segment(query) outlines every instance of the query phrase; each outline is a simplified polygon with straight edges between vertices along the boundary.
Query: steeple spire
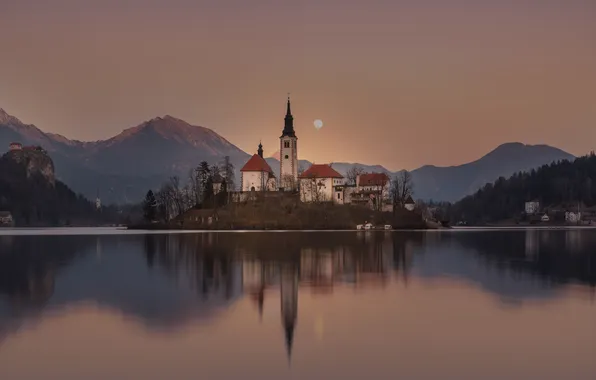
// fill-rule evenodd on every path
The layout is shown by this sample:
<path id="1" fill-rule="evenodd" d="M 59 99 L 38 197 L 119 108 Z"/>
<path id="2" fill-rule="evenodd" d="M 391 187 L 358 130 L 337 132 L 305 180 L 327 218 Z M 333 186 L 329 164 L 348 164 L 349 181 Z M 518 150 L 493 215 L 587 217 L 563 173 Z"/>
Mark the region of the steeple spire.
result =
<path id="1" fill-rule="evenodd" d="M 260 142 L 258 147 L 258 151 L 257 152 L 260 157 L 263 158 L 263 147 L 261 142 Z"/>
<path id="2" fill-rule="evenodd" d="M 287 108 L 282 136 L 282 137 L 285 136 L 296 137 L 293 124 L 293 117 L 291 113 L 291 108 L 290 97 L 288 93 L 287 106 Z"/>
<path id="3" fill-rule="evenodd" d="M 291 108 L 290 99 L 290 95 L 288 92 L 287 105 L 287 111 L 286 116 L 291 116 Z"/>

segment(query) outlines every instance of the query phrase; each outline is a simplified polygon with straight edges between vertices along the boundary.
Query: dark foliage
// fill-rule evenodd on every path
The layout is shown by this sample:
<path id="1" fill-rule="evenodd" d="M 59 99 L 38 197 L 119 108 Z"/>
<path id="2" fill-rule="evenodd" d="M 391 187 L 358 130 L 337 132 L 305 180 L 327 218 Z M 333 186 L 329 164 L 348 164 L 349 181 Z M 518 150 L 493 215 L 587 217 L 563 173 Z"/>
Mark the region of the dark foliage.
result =
<path id="1" fill-rule="evenodd" d="M 569 203 L 580 203 L 588 207 L 594 206 L 596 202 L 596 184 L 593 183 L 596 178 L 596 156 L 592 152 L 590 155 L 578 158 L 573 161 L 564 160 L 543 166 L 536 170 L 517 173 L 508 179 L 501 177 L 491 184 L 486 185 L 474 194 L 466 197 L 453 205 L 450 210 L 451 221 L 463 220 L 472 223 L 481 223 L 492 222 L 519 217 L 523 211 L 525 202 L 538 199 L 542 207 L 552 207 Z"/>
<path id="2" fill-rule="evenodd" d="M 157 216 L 157 201 L 155 196 L 152 190 L 149 190 L 146 195 L 143 205 L 144 219 L 149 222 L 155 221 Z"/>

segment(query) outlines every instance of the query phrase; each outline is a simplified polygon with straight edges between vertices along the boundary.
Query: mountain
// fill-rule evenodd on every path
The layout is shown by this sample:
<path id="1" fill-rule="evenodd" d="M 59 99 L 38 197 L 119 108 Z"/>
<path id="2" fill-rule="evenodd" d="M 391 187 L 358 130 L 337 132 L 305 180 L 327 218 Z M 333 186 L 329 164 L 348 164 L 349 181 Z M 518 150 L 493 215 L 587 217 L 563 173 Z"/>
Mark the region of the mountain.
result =
<path id="1" fill-rule="evenodd" d="M 192 125 L 171 116 L 157 117 L 132 128 L 127 129 L 118 135 L 107 140 L 91 142 L 83 142 L 69 139 L 61 135 L 45 133 L 33 125 L 28 125 L 0 109 L 0 146 L 6 147 L 13 141 L 29 145 L 41 146 L 49 152 L 56 165 L 56 177 L 93 200 L 98 192 L 104 202 L 124 203 L 141 200 L 148 189 L 159 187 L 163 181 L 176 174 L 185 181 L 190 170 L 204 160 L 214 165 L 228 155 L 238 170 L 244 163 L 249 155 L 210 129 Z"/>
<path id="2" fill-rule="evenodd" d="M 240 183 L 240 170 L 250 155 L 210 129 L 191 125 L 184 121 L 171 116 L 158 117 L 127 129 L 118 135 L 106 140 L 91 142 L 72 140 L 60 135 L 45 133 L 35 126 L 26 124 L 0 109 L 0 147 L 7 147 L 12 140 L 27 145 L 39 145 L 49 152 L 56 166 L 56 178 L 68 184 L 74 190 L 92 199 L 98 193 L 104 203 L 121 203 L 136 202 L 142 199 L 148 189 L 158 187 L 170 177 L 176 175 L 185 181 L 190 170 L 204 160 L 212 164 L 220 162 L 225 156 L 229 156 L 236 169 L 236 182 Z M 545 145 L 526 145 L 519 143 L 508 143 L 502 145 L 483 157 L 471 163 L 448 167 L 424 166 L 411 172 L 415 188 L 415 198 L 420 199 L 442 201 L 456 201 L 501 176 L 508 177 L 519 171 L 525 171 L 555 161 L 575 158 L 562 150 Z M 355 163 L 336 162 L 331 165 L 344 176 L 351 167 L 359 166 L 368 172 L 385 172 L 390 175 L 398 174 L 381 166 Z M 276 156 L 266 159 L 279 179 L 279 161 Z M 299 160 L 300 167 L 307 169 L 312 163 L 306 160 Z"/>
<path id="3" fill-rule="evenodd" d="M 501 177 L 507 178 L 519 171 L 527 171 L 560 160 L 573 160 L 575 156 L 556 148 L 545 145 L 527 145 L 520 143 L 506 143 L 498 147 L 478 160 L 463 165 L 447 167 L 424 166 L 411 172 L 414 184 L 414 191 L 417 199 L 441 201 L 456 201 Z"/>

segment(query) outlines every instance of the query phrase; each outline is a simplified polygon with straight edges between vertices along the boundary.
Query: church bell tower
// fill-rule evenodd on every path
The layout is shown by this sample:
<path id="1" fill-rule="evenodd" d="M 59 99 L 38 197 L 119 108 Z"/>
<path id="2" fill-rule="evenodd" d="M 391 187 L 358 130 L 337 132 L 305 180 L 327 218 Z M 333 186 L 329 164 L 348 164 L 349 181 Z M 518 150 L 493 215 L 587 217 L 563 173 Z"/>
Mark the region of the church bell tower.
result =
<path id="1" fill-rule="evenodd" d="M 284 123 L 284 127 L 280 141 L 280 182 L 282 190 L 287 191 L 292 191 L 297 188 L 298 180 L 298 167 L 297 144 L 297 138 L 294 130 L 293 121 L 293 117 L 291 113 L 290 97 L 288 95 L 287 106 L 287 110 Z"/>

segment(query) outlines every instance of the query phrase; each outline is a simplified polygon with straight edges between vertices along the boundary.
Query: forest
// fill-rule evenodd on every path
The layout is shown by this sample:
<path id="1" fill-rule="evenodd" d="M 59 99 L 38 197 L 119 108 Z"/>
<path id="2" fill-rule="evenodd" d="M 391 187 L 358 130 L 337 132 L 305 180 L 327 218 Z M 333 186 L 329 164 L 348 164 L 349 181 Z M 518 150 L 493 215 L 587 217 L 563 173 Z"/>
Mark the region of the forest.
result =
<path id="1" fill-rule="evenodd" d="M 451 205 L 443 205 L 443 212 L 449 216 L 451 222 L 463 221 L 476 224 L 494 222 L 518 218 L 523 214 L 525 202 L 534 200 L 538 200 L 542 208 L 552 208 L 568 204 L 575 204 L 590 207 L 596 205 L 596 186 L 593 182 L 596 177 L 596 157 L 593 152 L 586 156 L 579 157 L 573 161 L 566 160 L 555 162 L 527 172 L 518 172 L 508 179 L 502 177 L 480 189 L 476 192 Z"/>

